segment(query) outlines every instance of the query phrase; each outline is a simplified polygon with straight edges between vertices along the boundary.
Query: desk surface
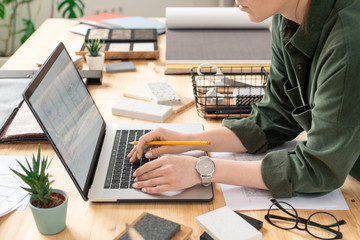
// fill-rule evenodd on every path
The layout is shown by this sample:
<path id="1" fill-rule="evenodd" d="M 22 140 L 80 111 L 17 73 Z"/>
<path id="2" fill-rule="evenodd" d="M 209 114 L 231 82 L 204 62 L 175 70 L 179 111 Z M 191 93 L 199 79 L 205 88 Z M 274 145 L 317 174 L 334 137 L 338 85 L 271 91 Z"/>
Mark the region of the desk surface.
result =
<path id="1" fill-rule="evenodd" d="M 215 198 L 211 203 L 92 203 L 83 200 L 66 172 L 57 156 L 49 144 L 42 144 L 42 154 L 54 157 L 50 166 L 50 175 L 56 178 L 53 187 L 65 190 L 69 195 L 67 223 L 65 230 L 54 236 L 44 236 L 38 232 L 29 207 L 24 211 L 15 211 L 0 218 L 0 239 L 112 239 L 125 228 L 125 224 L 131 222 L 144 211 L 175 221 L 193 228 L 191 239 L 198 239 L 203 231 L 195 222 L 194 217 L 226 205 L 219 184 L 214 184 Z M 111 115 L 111 107 L 123 98 L 121 92 L 131 85 L 152 81 L 166 81 L 183 96 L 193 97 L 191 80 L 189 75 L 175 76 L 164 76 L 163 71 L 165 56 L 165 35 L 160 35 L 159 40 L 160 59 L 154 61 L 136 60 L 134 62 L 138 71 L 129 73 L 108 74 L 104 73 L 103 85 L 99 86 L 89 86 L 90 91 L 104 118 L 107 123 L 138 122 L 147 122 L 140 120 L 135 120 Z M 61 19 L 50 19 L 45 21 L 26 43 L 21 46 L 18 50 L 1 69 L 36 69 L 36 63 L 46 59 L 59 42 L 63 42 L 70 53 L 79 50 L 83 42 L 83 37 L 69 32 L 68 28 L 78 23 L 74 21 Z M 331 211 L 337 218 L 346 220 L 347 224 L 340 227 L 345 239 L 360 239 L 360 183 L 349 176 L 341 189 L 350 208 L 350 211 Z M 258 211 L 243 211 L 243 213 L 263 221 L 264 225 L 261 231 L 264 239 L 313 239 L 306 232 L 297 230 L 287 231 L 278 229 L 269 224 L 264 220 L 265 210 Z M 168 119 L 167 122 L 198 122 L 203 124 L 206 130 L 221 125 L 221 120 L 207 120 L 199 117 L 194 106 Z M 5 144 L 0 146 L 0 155 L 32 155 L 37 149 L 37 144 Z M 313 210 L 299 210 L 299 215 L 306 217 L 313 213 Z M 152 61 L 156 66 L 156 71 L 148 65 Z M 305 137 L 300 135 L 300 139 Z"/>

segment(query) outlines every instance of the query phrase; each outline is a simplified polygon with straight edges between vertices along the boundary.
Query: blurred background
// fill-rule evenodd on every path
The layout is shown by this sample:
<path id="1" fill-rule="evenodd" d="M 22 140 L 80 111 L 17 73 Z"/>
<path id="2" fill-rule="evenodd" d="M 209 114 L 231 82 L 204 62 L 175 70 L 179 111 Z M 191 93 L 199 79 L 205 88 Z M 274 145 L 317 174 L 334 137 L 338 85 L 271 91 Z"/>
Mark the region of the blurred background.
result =
<path id="1" fill-rule="evenodd" d="M 165 11 L 166 7 L 230 7 L 234 5 L 234 0 L 115 0 L 47 0 L 0 0 L 0 67 L 6 61 L 8 57 L 12 55 L 21 44 L 48 18 L 77 18 L 83 16 L 93 15 L 106 12 L 114 14 L 134 16 L 153 17 L 165 17 Z"/>

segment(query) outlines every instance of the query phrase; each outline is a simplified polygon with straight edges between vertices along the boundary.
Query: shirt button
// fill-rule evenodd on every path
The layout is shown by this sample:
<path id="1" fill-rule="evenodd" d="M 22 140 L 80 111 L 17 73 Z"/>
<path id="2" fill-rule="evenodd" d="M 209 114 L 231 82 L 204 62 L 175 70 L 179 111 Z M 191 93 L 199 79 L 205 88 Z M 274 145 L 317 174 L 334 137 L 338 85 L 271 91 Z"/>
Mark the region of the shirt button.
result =
<path id="1" fill-rule="evenodd" d="M 303 69 L 303 65 L 302 64 L 298 64 L 297 67 L 300 71 L 301 70 Z"/>

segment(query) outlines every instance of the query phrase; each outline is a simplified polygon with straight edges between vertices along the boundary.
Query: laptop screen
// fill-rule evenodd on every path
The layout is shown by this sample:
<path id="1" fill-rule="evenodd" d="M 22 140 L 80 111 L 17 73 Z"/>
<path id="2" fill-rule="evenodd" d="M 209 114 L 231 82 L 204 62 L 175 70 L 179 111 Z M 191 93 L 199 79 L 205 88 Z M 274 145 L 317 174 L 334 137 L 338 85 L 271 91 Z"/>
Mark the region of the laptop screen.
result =
<path id="1" fill-rule="evenodd" d="M 36 114 L 38 119 L 54 148 L 66 164 L 82 191 L 84 191 L 88 176 L 97 147 L 104 121 L 72 61 L 62 43 L 60 43 L 29 86 L 28 90 L 24 94 L 25 98 L 29 103 L 30 107 Z"/>

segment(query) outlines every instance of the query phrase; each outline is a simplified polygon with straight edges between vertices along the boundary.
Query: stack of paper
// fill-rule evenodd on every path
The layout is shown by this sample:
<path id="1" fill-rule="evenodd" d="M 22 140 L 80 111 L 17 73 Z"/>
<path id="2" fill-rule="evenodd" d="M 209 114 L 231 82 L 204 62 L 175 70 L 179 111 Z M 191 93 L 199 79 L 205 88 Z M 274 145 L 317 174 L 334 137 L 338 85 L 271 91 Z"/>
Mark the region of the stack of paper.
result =
<path id="1" fill-rule="evenodd" d="M 23 102 L 19 108 L 16 114 L 12 118 L 10 122 L 6 125 L 5 129 L 1 132 L 0 137 L 0 143 L 3 142 L 32 142 L 47 141 L 43 131 L 37 121 L 28 107 L 26 103 Z"/>
<path id="2" fill-rule="evenodd" d="M 109 19 L 103 20 L 104 23 L 111 25 L 118 28 L 133 29 L 157 29 L 158 34 L 164 33 L 166 28 L 166 27 L 165 23 L 156 20 L 152 20 L 148 18 L 138 16 L 134 16 L 134 17 L 123 18 L 119 18 Z"/>
<path id="3" fill-rule="evenodd" d="M 76 20 L 79 20 L 80 22 L 85 21 L 90 21 L 102 23 L 106 20 L 108 19 L 121 18 L 129 17 L 130 16 L 123 15 L 113 14 L 105 12 L 99 14 L 87 16 L 81 17 Z"/>
<path id="4" fill-rule="evenodd" d="M 86 35 L 88 29 L 97 27 L 102 28 L 114 28 L 110 25 L 108 25 L 103 21 L 107 19 L 130 17 L 128 16 L 115 14 L 105 13 L 107 12 L 103 13 L 102 13 L 94 15 L 81 17 L 77 19 L 81 24 L 76 25 L 70 28 L 69 27 L 69 31 L 82 35 Z"/>

